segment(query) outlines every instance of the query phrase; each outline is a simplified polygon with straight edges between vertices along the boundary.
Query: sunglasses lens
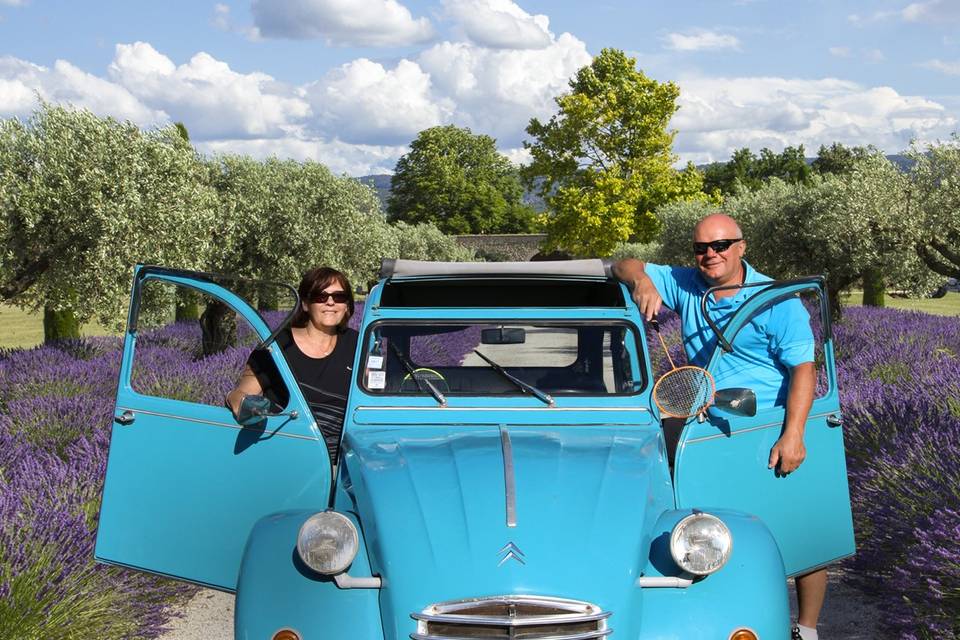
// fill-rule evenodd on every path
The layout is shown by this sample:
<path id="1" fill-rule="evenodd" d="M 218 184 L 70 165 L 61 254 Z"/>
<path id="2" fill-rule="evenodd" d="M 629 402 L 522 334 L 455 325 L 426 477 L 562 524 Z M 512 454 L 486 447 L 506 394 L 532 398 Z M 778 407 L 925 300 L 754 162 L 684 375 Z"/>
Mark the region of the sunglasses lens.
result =
<path id="1" fill-rule="evenodd" d="M 326 303 L 331 297 L 335 303 L 346 303 L 348 300 L 348 293 L 341 291 L 336 292 L 319 292 L 312 300 L 317 303 Z"/>
<path id="2" fill-rule="evenodd" d="M 739 241 L 739 239 L 725 239 L 709 242 L 693 242 L 693 248 L 695 255 L 703 255 L 707 253 L 708 248 L 713 250 L 716 253 L 722 253 L 729 249 L 732 244 Z"/>

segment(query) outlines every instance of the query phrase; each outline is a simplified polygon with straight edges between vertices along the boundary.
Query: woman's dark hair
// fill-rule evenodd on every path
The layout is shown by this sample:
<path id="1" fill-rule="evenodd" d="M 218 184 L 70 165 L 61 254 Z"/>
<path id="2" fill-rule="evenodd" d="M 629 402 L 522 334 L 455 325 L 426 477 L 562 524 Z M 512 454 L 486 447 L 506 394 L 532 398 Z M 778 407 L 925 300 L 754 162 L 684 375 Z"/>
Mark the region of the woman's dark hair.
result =
<path id="1" fill-rule="evenodd" d="M 339 284 L 347 294 L 347 311 L 338 328 L 341 332 L 346 329 L 347 325 L 355 310 L 355 305 L 352 287 L 344 274 L 336 269 L 324 266 L 312 268 L 304 273 L 298 287 L 298 292 L 301 302 L 298 306 L 291 321 L 292 327 L 303 327 L 307 325 L 309 315 L 304 311 L 302 303 L 312 301 L 316 296 L 333 283 Z"/>

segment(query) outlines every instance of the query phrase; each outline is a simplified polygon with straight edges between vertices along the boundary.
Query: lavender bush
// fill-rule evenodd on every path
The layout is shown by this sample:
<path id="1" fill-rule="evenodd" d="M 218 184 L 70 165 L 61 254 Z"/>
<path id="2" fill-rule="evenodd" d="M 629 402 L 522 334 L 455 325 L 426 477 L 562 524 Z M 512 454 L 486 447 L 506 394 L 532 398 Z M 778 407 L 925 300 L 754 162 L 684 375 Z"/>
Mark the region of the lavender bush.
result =
<path id="1" fill-rule="evenodd" d="M 868 593 L 875 593 L 885 617 L 883 622 L 894 638 L 956 640 L 960 637 L 960 318 L 855 306 L 845 311 L 842 321 L 833 326 L 851 497 L 857 540 L 857 555 L 845 563 L 844 579 Z M 678 316 L 666 310 L 660 317 L 661 332 L 676 364 L 684 363 Z M 650 330 L 647 336 L 655 377 L 670 369 L 657 336 Z M 811 315 L 815 335 L 821 334 L 817 313 Z M 820 390 L 826 383 L 821 376 Z"/>
<path id="2" fill-rule="evenodd" d="M 107 455 L 122 344 L 118 338 L 88 338 L 25 350 L 0 351 L 0 638 L 114 639 L 158 637 L 183 601 L 196 591 L 195 587 L 93 562 L 96 526 Z M 200 328 L 194 321 L 140 331 L 134 364 L 133 385 L 140 392 L 195 402 L 221 405 L 226 392 L 233 387 L 256 338 L 242 321 L 238 327 L 238 345 L 208 358 L 199 358 Z M 285 312 L 271 312 L 265 317 L 272 327 L 284 319 Z M 357 326 L 362 303 L 351 325 Z"/>
<path id="3" fill-rule="evenodd" d="M 153 638 L 160 634 L 179 602 L 194 592 L 192 587 L 94 563 L 92 557 L 120 353 L 119 339 L 95 338 L 30 349 L 0 352 L 0 637 L 42 638 Z M 960 318 L 943 318 L 893 310 L 850 308 L 835 330 L 851 490 L 859 552 L 848 564 L 847 579 L 878 596 L 891 633 L 904 638 L 960 638 Z M 133 382 L 142 391 L 219 404 L 242 365 L 250 347 L 243 344 L 212 357 L 197 359 L 198 328 L 189 323 L 142 332 Z M 663 316 L 661 328 L 675 362 L 683 362 L 677 318 Z M 655 372 L 669 368 L 656 336 L 647 335 Z M 441 335 L 442 351 L 465 353 L 471 345 L 450 345 Z M 251 338 L 240 330 L 241 344 Z"/>
<path id="4" fill-rule="evenodd" d="M 901 638 L 960 639 L 960 318 L 937 317 L 920 313 L 868 308 L 851 308 L 836 329 L 836 341 L 842 357 L 838 374 L 843 410 L 850 485 L 859 552 L 849 563 L 848 580 L 879 595 L 889 628 Z"/>

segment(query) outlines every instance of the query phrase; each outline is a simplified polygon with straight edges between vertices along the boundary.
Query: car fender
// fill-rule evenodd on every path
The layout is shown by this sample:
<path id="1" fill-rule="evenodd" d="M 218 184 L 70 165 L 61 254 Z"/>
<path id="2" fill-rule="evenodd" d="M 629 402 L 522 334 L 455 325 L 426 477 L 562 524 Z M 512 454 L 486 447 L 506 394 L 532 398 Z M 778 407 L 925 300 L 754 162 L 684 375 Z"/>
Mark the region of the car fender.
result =
<path id="1" fill-rule="evenodd" d="M 259 520 L 251 531 L 244 552 L 237 583 L 234 628 L 236 640 L 261 640 L 271 638 L 280 629 L 291 629 L 297 632 L 302 640 L 377 640 L 383 638 L 379 604 L 379 588 L 340 589 L 332 577 L 319 575 L 303 564 L 296 550 L 298 532 L 304 521 L 317 511 L 297 510 L 272 514 Z M 369 577 L 370 573 L 362 531 L 357 527 L 360 537 L 358 554 L 347 573 L 355 577 Z M 353 513 L 345 513 L 355 524 L 357 520 Z"/>
<path id="2" fill-rule="evenodd" d="M 730 530 L 733 541 L 731 556 L 726 565 L 713 574 L 695 579 L 689 586 L 673 587 L 642 587 L 642 628 L 653 635 L 640 634 L 639 638 L 726 639 L 735 629 L 749 627 L 765 640 L 787 640 L 789 636 L 789 606 L 784 567 L 780 552 L 772 535 L 764 523 L 755 516 L 727 509 L 702 508 L 703 512 L 719 517 Z M 693 511 L 686 509 L 665 511 L 655 524 L 648 564 L 644 569 L 643 577 L 685 577 L 670 555 L 669 541 L 674 525 Z"/>

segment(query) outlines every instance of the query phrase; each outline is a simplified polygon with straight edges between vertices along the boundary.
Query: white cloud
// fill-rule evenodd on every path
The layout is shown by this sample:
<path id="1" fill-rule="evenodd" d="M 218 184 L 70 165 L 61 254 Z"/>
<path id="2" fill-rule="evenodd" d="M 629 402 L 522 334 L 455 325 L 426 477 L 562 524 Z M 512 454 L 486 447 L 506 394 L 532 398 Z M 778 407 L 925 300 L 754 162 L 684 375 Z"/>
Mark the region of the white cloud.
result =
<path id="1" fill-rule="evenodd" d="M 765 146 L 777 151 L 785 147 L 803 144 L 811 156 L 821 145 L 839 142 L 850 145 L 873 145 L 892 153 L 906 148 L 912 139 L 928 140 L 947 135 L 957 127 L 959 121 L 942 104 L 919 97 L 901 95 L 889 87 L 865 87 L 853 82 L 834 79 L 806 80 L 769 77 L 747 78 L 709 78 L 693 77 L 678 81 L 681 87 L 680 110 L 670 124 L 679 131 L 674 148 L 682 158 L 698 163 L 726 160 L 736 148 L 749 147 L 756 151 Z"/>
<path id="2" fill-rule="evenodd" d="M 916 2 L 909 5 L 900 12 L 901 17 L 907 22 L 926 22 L 939 24 L 960 21 L 960 4 L 955 0 L 930 0 L 925 2 Z"/>
<path id="3" fill-rule="evenodd" d="M 168 120 L 162 110 L 153 110 L 121 86 L 85 72 L 68 62 L 59 60 L 50 68 L 37 65 L 10 56 L 0 57 L 0 116 L 28 116 L 38 105 L 37 96 L 50 103 L 68 103 L 80 108 L 85 108 L 101 116 L 111 116 L 123 120 L 130 120 L 142 126 L 147 126 Z"/>
<path id="4" fill-rule="evenodd" d="M 662 39 L 666 48 L 677 51 L 711 51 L 727 49 L 740 50 L 740 41 L 735 36 L 707 30 L 699 29 L 683 33 L 671 33 L 666 35 Z"/>
<path id="5" fill-rule="evenodd" d="M 330 142 L 320 138 L 291 136 L 283 139 L 227 139 L 197 143 L 196 147 L 203 153 L 211 155 L 224 153 L 248 155 L 255 158 L 265 158 L 270 157 L 289 158 L 301 161 L 310 160 L 322 163 L 334 173 L 355 176 L 374 174 L 392 173 L 397 161 L 408 150 L 407 146 L 388 146 L 350 144 L 335 140 Z"/>
<path id="6" fill-rule="evenodd" d="M 848 16 L 848 20 L 856 26 L 861 27 L 876 22 L 880 22 L 892 19 L 897 19 L 909 22 L 919 22 L 937 24 L 960 22 L 960 4 L 955 0 L 929 0 L 921 2 L 914 2 L 899 10 L 881 10 L 866 16 L 855 14 Z"/>
<path id="7" fill-rule="evenodd" d="M 28 0 L 0 0 L 0 5 L 16 7 L 21 6 L 25 6 L 28 2 Z"/>
<path id="8" fill-rule="evenodd" d="M 424 42 L 433 37 L 433 28 L 428 18 L 414 18 L 408 9 L 395 0 L 255 0 L 251 7 L 256 29 L 261 36 L 275 38 L 308 39 L 320 38 L 335 45 L 398 46 Z"/>
<path id="9" fill-rule="evenodd" d="M 951 62 L 937 59 L 933 59 L 920 64 L 921 67 L 931 69 L 947 75 L 960 75 L 960 60 Z"/>
<path id="10" fill-rule="evenodd" d="M 306 92 L 316 114 L 316 126 L 343 141 L 379 144 L 407 144 L 420 130 L 449 121 L 454 107 L 449 99 L 432 96 L 430 76 L 415 62 L 402 59 L 393 70 L 388 70 L 378 63 L 362 58 L 346 64 L 332 71 L 322 80 L 308 87 Z"/>
<path id="11" fill-rule="evenodd" d="M 258 41 L 262 39 L 258 28 L 254 26 L 237 25 L 232 18 L 231 9 L 228 4 L 218 3 L 214 5 L 213 15 L 210 21 L 211 26 L 221 31 L 233 33 L 240 35 L 251 41 Z"/>
<path id="12" fill-rule="evenodd" d="M 836 57 L 843 57 L 845 58 L 851 56 L 851 51 L 849 47 L 829 47 L 828 51 L 832 55 Z"/>
<path id="13" fill-rule="evenodd" d="M 549 46 L 552 40 L 549 30 L 549 18 L 545 15 L 530 15 L 511 0 L 445 0 L 444 4 L 449 15 L 460 24 L 467 38 L 480 46 L 502 49 L 518 49 L 541 48 Z"/>
<path id="14" fill-rule="evenodd" d="M 171 119 L 189 122 L 190 136 L 198 139 L 258 137 L 282 137 L 290 128 L 310 115 L 308 102 L 294 90 L 277 83 L 270 76 L 260 73 L 242 74 L 232 71 L 228 65 L 203 52 L 195 54 L 188 63 L 178 66 L 147 43 L 117 44 L 115 57 L 109 68 L 110 77 L 144 102 L 165 111 Z"/>
<path id="15" fill-rule="evenodd" d="M 591 59 L 584 43 L 567 32 L 553 40 L 550 46 L 540 49 L 495 50 L 476 47 L 466 43 L 442 42 L 423 52 L 418 59 L 420 66 L 430 74 L 435 92 L 454 100 L 456 107 L 453 123 L 496 137 L 501 147 L 519 146 L 525 135 L 523 131 L 531 117 L 547 118 L 555 112 L 554 98 L 568 89 L 568 80 L 582 67 L 590 63 Z"/>
<path id="16" fill-rule="evenodd" d="M 881 50 L 877 49 L 867 49 L 869 50 L 864 50 L 863 55 L 865 60 L 872 63 L 876 63 L 883 62 L 886 58 L 885 54 Z"/>
<path id="17" fill-rule="evenodd" d="M 214 16 L 211 21 L 212 26 L 222 31 L 231 31 L 230 7 L 226 4 L 218 3 L 214 5 Z"/>

